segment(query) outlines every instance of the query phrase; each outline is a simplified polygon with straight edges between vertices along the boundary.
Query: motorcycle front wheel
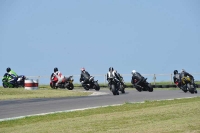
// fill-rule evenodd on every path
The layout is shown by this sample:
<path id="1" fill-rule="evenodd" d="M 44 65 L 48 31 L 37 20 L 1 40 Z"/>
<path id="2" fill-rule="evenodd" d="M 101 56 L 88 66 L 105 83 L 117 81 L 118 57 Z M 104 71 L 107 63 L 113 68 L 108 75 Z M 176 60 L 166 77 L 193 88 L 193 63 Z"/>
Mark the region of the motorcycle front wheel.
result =
<path id="1" fill-rule="evenodd" d="M 4 88 L 8 88 L 3 82 L 2 84 Z"/>
<path id="2" fill-rule="evenodd" d="M 153 88 L 151 84 L 148 84 L 148 90 L 149 92 L 153 92 Z"/>
<path id="3" fill-rule="evenodd" d="M 121 84 L 120 85 L 120 89 L 121 93 L 123 93 L 124 95 L 125 91 L 125 86 Z"/>
<path id="4" fill-rule="evenodd" d="M 191 94 L 194 94 L 194 87 L 192 85 L 188 84 L 187 85 L 188 89 Z"/>
<path id="5" fill-rule="evenodd" d="M 119 95 L 119 93 L 115 87 L 115 85 L 111 85 L 111 90 L 114 96 L 115 95 Z"/>

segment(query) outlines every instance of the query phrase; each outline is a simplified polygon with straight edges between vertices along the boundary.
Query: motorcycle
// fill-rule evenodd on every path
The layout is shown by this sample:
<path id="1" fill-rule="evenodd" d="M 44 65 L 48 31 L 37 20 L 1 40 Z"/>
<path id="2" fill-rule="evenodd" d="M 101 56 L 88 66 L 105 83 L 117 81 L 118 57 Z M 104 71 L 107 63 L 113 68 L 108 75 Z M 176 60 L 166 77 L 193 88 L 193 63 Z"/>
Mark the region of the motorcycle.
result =
<path id="1" fill-rule="evenodd" d="M 194 83 L 193 85 L 191 80 L 193 80 L 191 78 L 187 76 L 188 77 L 185 77 L 181 78 L 181 81 L 183 86 L 182 87 L 183 89 L 182 90 L 186 93 L 188 91 L 192 94 L 197 93 L 196 86 Z"/>
<path id="2" fill-rule="evenodd" d="M 21 76 L 18 76 L 18 80 L 17 81 L 18 87 L 24 87 L 25 83 L 24 83 L 26 79 L 29 79 L 27 78 L 23 75 L 19 75 Z"/>
<path id="3" fill-rule="evenodd" d="M 60 88 L 63 89 L 67 88 L 69 90 L 73 90 L 74 89 L 73 80 L 74 82 L 73 76 L 68 77 L 67 79 L 65 76 L 61 83 L 57 84 L 59 85 L 57 87 L 56 84 L 58 80 L 59 79 L 55 76 L 53 76 L 53 72 L 50 78 L 50 87 L 54 89 Z"/>
<path id="4" fill-rule="evenodd" d="M 11 84 L 9 81 L 12 79 L 5 74 L 2 79 L 2 84 L 4 88 L 18 88 L 18 83 L 16 82 L 15 84 Z"/>
<path id="5" fill-rule="evenodd" d="M 144 78 L 143 81 L 141 81 L 140 85 L 136 85 L 138 86 L 134 85 L 137 91 L 138 90 L 139 92 L 143 91 L 146 91 L 153 92 L 153 88 L 151 84 L 147 82 L 147 78 Z M 134 79 L 134 83 L 137 83 L 137 79 Z"/>
<path id="6" fill-rule="evenodd" d="M 121 83 L 117 83 L 120 81 L 116 81 L 114 77 L 111 77 L 109 78 L 110 82 L 108 83 L 110 90 L 111 92 L 112 90 L 113 95 L 119 95 L 119 90 L 120 86 L 119 88 L 120 84 Z"/>
<path id="7" fill-rule="evenodd" d="M 100 89 L 100 87 L 98 83 L 98 80 L 95 81 L 93 76 L 90 76 L 88 80 L 88 82 L 86 82 L 83 86 L 85 90 L 94 89 L 97 91 L 101 90 Z"/>
<path id="8" fill-rule="evenodd" d="M 66 78 L 66 88 L 69 90 L 73 90 L 74 89 L 73 80 L 74 82 L 73 76 L 68 76 L 70 77 Z"/>

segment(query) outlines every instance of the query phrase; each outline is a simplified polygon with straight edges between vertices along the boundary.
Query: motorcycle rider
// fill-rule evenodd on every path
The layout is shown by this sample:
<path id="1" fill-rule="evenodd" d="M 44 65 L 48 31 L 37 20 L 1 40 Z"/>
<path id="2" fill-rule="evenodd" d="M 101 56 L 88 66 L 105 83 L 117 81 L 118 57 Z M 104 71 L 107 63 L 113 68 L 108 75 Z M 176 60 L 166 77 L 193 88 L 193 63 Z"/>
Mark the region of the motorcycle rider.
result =
<path id="1" fill-rule="evenodd" d="M 18 76 L 19 75 L 15 74 L 17 73 L 12 70 L 11 69 L 9 66 L 6 70 L 8 72 L 3 76 L 8 76 L 6 77 L 10 78 L 9 83 L 14 84 L 12 85 L 17 84 Z"/>
<path id="2" fill-rule="evenodd" d="M 89 81 L 90 75 L 85 69 L 86 68 L 81 68 L 81 70 L 80 81 L 83 87 L 88 89 L 86 85 L 87 82 Z"/>
<path id="3" fill-rule="evenodd" d="M 114 70 L 114 71 L 116 74 L 116 78 L 120 81 L 124 78 L 116 71 L 118 70 Z"/>
<path id="4" fill-rule="evenodd" d="M 54 69 L 54 73 L 52 75 L 52 80 L 55 76 L 58 80 L 55 85 L 57 88 L 58 86 L 58 84 L 62 82 L 62 80 L 66 77 L 63 75 L 62 74 L 59 70 L 58 72 L 58 68 L 56 66 Z"/>
<path id="5" fill-rule="evenodd" d="M 182 70 L 180 74 L 180 78 L 181 80 L 184 76 L 185 77 L 189 76 L 191 80 L 191 84 L 193 84 L 195 89 L 195 91 L 193 92 L 197 93 L 196 86 L 194 82 L 194 78 L 191 74 L 187 72 L 183 69 Z M 181 86 L 183 86 L 182 82 L 181 81 Z"/>
<path id="6" fill-rule="evenodd" d="M 141 84 L 139 83 L 142 83 L 144 79 L 144 77 L 138 72 L 135 71 L 137 70 L 132 70 L 131 74 L 132 72 L 132 76 L 131 83 L 136 87 L 138 87 L 143 89 L 143 87 L 139 85 Z M 135 83 L 135 81 L 136 81 L 136 82 Z"/>
<path id="7" fill-rule="evenodd" d="M 178 85 L 177 86 L 181 89 L 182 89 L 181 82 L 181 76 L 179 72 L 178 74 L 178 70 L 174 70 L 174 76 L 173 77 L 174 83 L 177 82 L 178 82 Z"/>
<path id="8" fill-rule="evenodd" d="M 124 85 L 125 85 L 123 79 L 123 78 L 120 73 L 117 72 L 117 70 L 114 70 L 116 73 L 118 80 Z"/>
<path id="9" fill-rule="evenodd" d="M 116 82 L 117 80 L 117 86 L 119 86 L 120 79 L 119 81 L 120 78 L 118 74 L 116 72 L 113 67 L 110 67 L 108 72 L 107 75 L 107 79 L 108 83 L 110 83 L 110 79 L 108 78 L 112 78 L 111 77 L 115 79 Z"/>

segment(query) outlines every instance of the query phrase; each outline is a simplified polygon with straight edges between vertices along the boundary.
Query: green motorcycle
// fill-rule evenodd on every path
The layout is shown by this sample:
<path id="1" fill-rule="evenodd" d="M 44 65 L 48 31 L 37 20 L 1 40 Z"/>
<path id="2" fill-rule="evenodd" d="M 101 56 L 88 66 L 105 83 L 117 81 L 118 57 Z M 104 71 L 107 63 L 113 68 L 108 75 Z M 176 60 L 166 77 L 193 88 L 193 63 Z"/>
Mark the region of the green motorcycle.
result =
<path id="1" fill-rule="evenodd" d="M 4 75 L 2 79 L 2 84 L 4 88 L 18 88 L 18 84 L 13 84 L 9 83 L 9 80 L 11 80 L 11 77 Z"/>

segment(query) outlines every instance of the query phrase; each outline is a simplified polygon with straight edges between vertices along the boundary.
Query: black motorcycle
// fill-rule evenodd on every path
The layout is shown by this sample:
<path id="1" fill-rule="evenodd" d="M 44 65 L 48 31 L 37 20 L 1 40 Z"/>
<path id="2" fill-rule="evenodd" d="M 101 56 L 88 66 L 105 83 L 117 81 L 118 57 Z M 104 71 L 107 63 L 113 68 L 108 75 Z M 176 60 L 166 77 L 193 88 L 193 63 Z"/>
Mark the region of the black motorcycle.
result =
<path id="1" fill-rule="evenodd" d="M 66 78 L 66 85 L 65 85 L 68 90 L 73 90 L 74 89 L 73 80 L 74 82 L 73 76 L 68 76 L 70 77 Z"/>
<path id="2" fill-rule="evenodd" d="M 100 89 L 100 87 L 98 83 L 98 80 L 95 81 L 93 76 L 90 76 L 88 80 L 83 84 L 83 86 L 85 90 L 94 89 L 97 91 L 101 90 Z"/>
<path id="3" fill-rule="evenodd" d="M 119 95 L 120 84 L 121 83 L 114 78 L 115 77 L 109 77 L 111 78 L 107 78 L 109 79 L 109 83 L 108 83 L 110 90 L 111 92 L 112 90 L 113 95 Z"/>
<path id="4" fill-rule="evenodd" d="M 142 91 L 146 91 L 153 92 L 153 88 L 151 84 L 147 82 L 147 78 L 144 78 L 139 85 L 133 85 L 136 89 L 137 90 L 140 92 Z M 135 78 L 133 82 L 136 83 L 138 82 Z"/>

